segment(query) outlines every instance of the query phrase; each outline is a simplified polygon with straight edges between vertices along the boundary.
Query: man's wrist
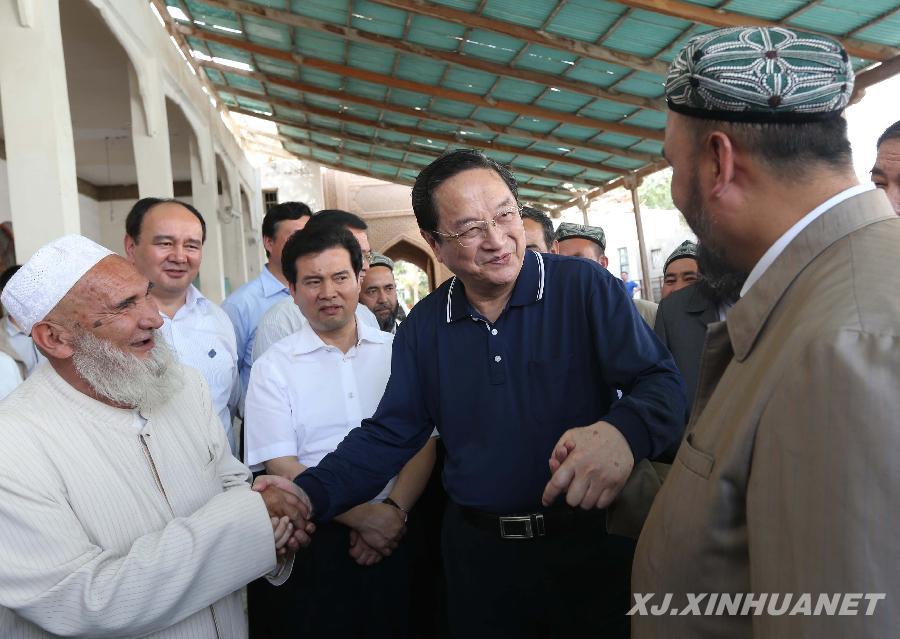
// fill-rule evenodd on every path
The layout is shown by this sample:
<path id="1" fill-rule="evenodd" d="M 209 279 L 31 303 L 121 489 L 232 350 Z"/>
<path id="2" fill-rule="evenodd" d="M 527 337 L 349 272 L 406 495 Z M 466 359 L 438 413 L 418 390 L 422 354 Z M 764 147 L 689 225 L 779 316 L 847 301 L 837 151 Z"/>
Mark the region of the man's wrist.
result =
<path id="1" fill-rule="evenodd" d="M 399 510 L 403 515 L 405 522 L 409 515 L 409 511 L 402 506 L 390 497 L 388 497 L 384 499 L 383 498 L 382 503 L 393 507 Z"/>

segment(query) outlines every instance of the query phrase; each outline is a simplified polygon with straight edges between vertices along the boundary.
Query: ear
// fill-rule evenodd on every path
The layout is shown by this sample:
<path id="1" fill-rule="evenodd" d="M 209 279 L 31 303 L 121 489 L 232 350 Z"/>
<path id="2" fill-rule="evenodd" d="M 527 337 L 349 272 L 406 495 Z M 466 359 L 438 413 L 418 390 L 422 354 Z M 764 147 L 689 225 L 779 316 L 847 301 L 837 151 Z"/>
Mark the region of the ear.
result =
<path id="1" fill-rule="evenodd" d="M 550 247 L 550 253 L 553 254 L 559 254 L 559 242 L 555 240 L 554 240 Z"/>
<path id="2" fill-rule="evenodd" d="M 440 253 L 439 245 L 434 237 L 430 232 L 426 231 L 420 229 L 420 233 L 423 238 L 428 244 L 432 251 L 435 257 L 439 263 L 444 263 Z"/>
<path id="3" fill-rule="evenodd" d="M 127 258 L 132 263 L 134 263 L 134 251 L 136 244 L 134 240 L 130 235 L 126 234 L 124 238 L 124 246 Z"/>
<path id="4" fill-rule="evenodd" d="M 735 149 L 729 137 L 721 131 L 715 131 L 709 135 L 706 144 L 710 152 L 713 164 L 713 180 L 710 194 L 714 197 L 721 197 L 733 183 L 735 178 Z"/>
<path id="5" fill-rule="evenodd" d="M 600 257 L 599 261 L 601 265 L 602 265 L 604 269 L 608 269 L 608 259 L 605 255 Z"/>
<path id="6" fill-rule="evenodd" d="M 263 235 L 263 245 L 266 252 L 271 253 L 274 245 L 274 238 L 270 238 Z"/>
<path id="7" fill-rule="evenodd" d="M 73 336 L 67 329 L 56 323 L 44 320 L 34 325 L 31 336 L 34 343 L 49 359 L 65 360 L 72 357 L 74 353 Z"/>

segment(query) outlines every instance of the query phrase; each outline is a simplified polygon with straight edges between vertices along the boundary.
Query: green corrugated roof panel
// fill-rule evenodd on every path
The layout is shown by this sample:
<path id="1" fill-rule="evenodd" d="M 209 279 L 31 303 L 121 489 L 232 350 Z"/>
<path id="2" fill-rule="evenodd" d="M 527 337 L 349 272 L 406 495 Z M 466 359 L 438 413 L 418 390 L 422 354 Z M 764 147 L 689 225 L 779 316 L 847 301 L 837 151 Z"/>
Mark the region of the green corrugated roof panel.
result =
<path id="1" fill-rule="evenodd" d="M 626 9 L 623 5 L 600 0 L 570 0 L 559 12 L 547 28 L 548 32 L 555 33 L 568 37 L 593 43 L 598 40 Z"/>
<path id="2" fill-rule="evenodd" d="M 678 38 L 682 31 L 691 25 L 690 21 L 641 10 L 635 9 L 629 15 L 614 32 L 603 41 L 604 46 L 647 58 L 651 58 L 667 47 Z"/>
<path id="3" fill-rule="evenodd" d="M 670 44 L 668 48 L 657 56 L 658 60 L 668 65 L 676 56 L 689 40 L 698 35 L 714 30 L 714 27 L 707 25 L 701 25 L 695 24 L 684 32 L 677 40 Z"/>
<path id="4" fill-rule="evenodd" d="M 541 119 L 530 116 L 521 116 L 514 122 L 513 127 L 523 129 L 532 132 L 549 133 L 559 125 L 559 121 Z"/>
<path id="5" fill-rule="evenodd" d="M 545 87 L 535 83 L 503 77 L 494 89 L 494 94 L 501 97 L 506 101 L 530 104 L 534 100 L 544 91 Z"/>
<path id="6" fill-rule="evenodd" d="M 412 19 L 407 40 L 413 43 L 446 51 L 454 51 L 458 49 L 462 37 L 467 29 L 463 26 L 430 17 L 417 15 Z"/>
<path id="7" fill-rule="evenodd" d="M 454 125 L 442 122 L 427 120 L 423 120 L 421 124 L 418 128 L 424 132 L 432 132 L 452 135 L 456 133 L 457 129 Z"/>
<path id="8" fill-rule="evenodd" d="M 244 26 L 244 36 L 250 41 L 267 46 L 274 47 L 284 50 L 288 50 L 291 45 L 291 27 L 286 25 L 250 16 L 246 16 L 243 20 Z"/>
<path id="9" fill-rule="evenodd" d="M 249 98 L 242 96 L 234 96 L 240 106 L 244 108 L 270 114 L 272 111 L 270 105 L 263 101 Z"/>
<path id="10" fill-rule="evenodd" d="M 517 157 L 517 154 L 497 151 L 495 150 L 484 150 L 485 154 L 499 163 L 505 165 L 510 165 L 511 169 L 516 170 L 512 165 L 513 159 Z"/>
<path id="11" fill-rule="evenodd" d="M 460 132 L 460 140 L 462 144 L 467 140 L 472 140 L 482 142 L 487 142 L 491 140 L 492 136 L 491 134 L 478 131 L 467 131 Z"/>
<path id="12" fill-rule="evenodd" d="M 434 3 L 463 11 L 474 12 L 478 5 L 480 0 L 434 0 Z"/>
<path id="13" fill-rule="evenodd" d="M 240 30 L 240 25 L 236 18 L 234 12 L 209 6 L 205 4 L 191 0 L 186 0 L 185 5 L 195 21 L 199 21 L 210 27 L 214 25 L 227 28 L 227 29 Z M 181 8 L 177 0 L 170 0 L 166 3 L 170 6 Z M 224 33 L 220 29 L 219 33 Z"/>
<path id="14" fill-rule="evenodd" d="M 344 125 L 344 130 L 349 134 L 364 137 L 374 137 L 375 133 L 375 129 L 372 127 L 368 127 L 353 123 L 348 123 Z"/>
<path id="15" fill-rule="evenodd" d="M 423 109 L 427 107 L 430 101 L 430 97 L 421 93 L 413 92 L 395 88 L 391 90 L 388 100 L 391 103 L 411 108 L 416 108 Z"/>
<path id="16" fill-rule="evenodd" d="M 664 95 L 664 81 L 662 77 L 657 75 L 638 71 L 633 74 L 615 86 L 617 90 L 635 95 L 652 98 L 658 98 Z"/>
<path id="17" fill-rule="evenodd" d="M 367 161 L 351 157 L 343 157 L 343 164 L 350 168 L 356 169 L 363 172 L 368 172 L 369 164 Z"/>
<path id="18" fill-rule="evenodd" d="M 413 152 L 409 152 L 406 156 L 407 163 L 414 163 L 417 167 L 422 168 L 426 166 L 432 162 L 435 158 L 430 156 L 422 155 L 417 154 Z"/>
<path id="19" fill-rule="evenodd" d="M 524 151 L 516 156 L 515 164 L 520 170 L 533 171 L 531 172 L 543 170 L 549 161 L 545 159 L 536 157 L 529 155 L 527 151 Z"/>
<path id="20" fill-rule="evenodd" d="M 631 147 L 631 150 L 661 155 L 664 146 L 662 142 L 651 140 L 645 140 Z"/>
<path id="21" fill-rule="evenodd" d="M 256 66 L 258 70 L 268 74 L 291 78 L 296 78 L 296 66 L 290 63 L 258 54 L 255 57 Z"/>
<path id="22" fill-rule="evenodd" d="M 413 140 L 409 145 L 411 149 L 418 149 L 424 152 L 428 152 L 435 155 L 442 154 L 447 147 L 447 144 L 440 142 L 433 142 L 429 143 L 426 138 Z"/>
<path id="23" fill-rule="evenodd" d="M 639 168 L 645 164 L 644 162 L 627 158 L 617 157 L 613 157 L 605 163 L 610 166 L 624 169 L 633 170 Z"/>
<path id="24" fill-rule="evenodd" d="M 389 125 L 396 125 L 408 127 L 416 127 L 419 121 L 417 118 L 386 111 L 383 114 L 382 121 Z"/>
<path id="25" fill-rule="evenodd" d="M 228 85 L 237 88 L 258 93 L 262 93 L 265 91 L 262 83 L 252 78 L 230 73 L 225 73 L 226 79 Z"/>
<path id="26" fill-rule="evenodd" d="M 378 138 L 387 141 L 402 144 L 410 144 L 411 140 L 410 136 L 402 133 L 398 133 L 387 129 L 379 129 Z"/>
<path id="27" fill-rule="evenodd" d="M 532 44 L 527 46 L 523 52 L 516 60 L 513 66 L 545 73 L 556 74 L 562 74 L 571 68 L 577 58 L 575 55 L 539 45 Z"/>
<path id="28" fill-rule="evenodd" d="M 603 144 L 615 146 L 621 148 L 627 148 L 641 141 L 638 137 L 609 132 L 605 132 L 597 137 L 596 141 Z"/>
<path id="29" fill-rule="evenodd" d="M 294 28 L 295 51 L 308 56 L 343 64 L 346 47 L 346 41 L 339 37 L 331 34 L 325 34 L 301 28 Z"/>
<path id="30" fill-rule="evenodd" d="M 320 147 L 337 147 L 341 145 L 342 139 L 335 135 L 326 135 L 314 132 L 310 136 L 311 143 Z"/>
<path id="31" fill-rule="evenodd" d="M 380 147 L 374 148 L 374 156 L 387 160 L 399 162 L 403 159 L 404 153 L 400 151 L 392 149 L 388 149 Z"/>
<path id="32" fill-rule="evenodd" d="M 725 11 L 754 16 L 774 21 L 777 21 L 807 4 L 807 0 L 732 0 L 721 7 Z"/>
<path id="33" fill-rule="evenodd" d="M 399 172 L 398 176 L 405 179 L 410 180 L 415 180 L 418 174 L 418 171 L 408 169 L 404 169 Z"/>
<path id="34" fill-rule="evenodd" d="M 311 155 L 315 158 L 321 159 L 323 161 L 330 163 L 339 163 L 341 160 L 339 154 L 329 151 L 313 147 L 311 149 Z"/>
<path id="35" fill-rule="evenodd" d="M 550 88 L 544 95 L 534 102 L 534 104 L 541 107 L 555 110 L 567 113 L 574 113 L 592 101 L 592 97 L 579 93 L 575 93 L 564 90 Z"/>
<path id="36" fill-rule="evenodd" d="M 573 147 L 567 146 L 557 145 L 546 143 L 539 143 L 534 145 L 530 148 L 546 153 L 562 154 L 571 152 Z M 597 161 L 602 161 L 610 156 L 608 153 L 602 152 L 598 152 Z"/>
<path id="37" fill-rule="evenodd" d="M 559 137 L 568 138 L 575 140 L 582 141 L 586 140 L 597 134 L 595 129 L 568 124 L 563 124 L 555 131 L 555 135 Z"/>
<path id="38" fill-rule="evenodd" d="M 340 130 L 341 123 L 339 120 L 311 114 L 307 116 L 308 122 L 312 125 L 321 128 L 326 128 L 335 130 L 336 134 Z"/>
<path id="39" fill-rule="evenodd" d="M 499 78 L 495 75 L 475 70 L 470 70 L 455 66 L 450 66 L 444 78 L 442 86 L 451 89 L 478 95 L 485 95 Z"/>
<path id="40" fill-rule="evenodd" d="M 289 0 L 251 0 L 253 3 L 265 6 L 274 9 L 285 10 L 289 9 L 290 4 Z"/>
<path id="41" fill-rule="evenodd" d="M 416 82 L 437 85 L 446 67 L 446 63 L 427 60 L 420 57 L 405 55 L 401 55 L 395 73 L 396 77 Z"/>
<path id="42" fill-rule="evenodd" d="M 654 111 L 645 109 L 641 109 L 636 114 L 629 116 L 626 122 L 633 125 L 659 130 L 664 130 L 666 121 L 666 113 L 661 111 Z"/>
<path id="43" fill-rule="evenodd" d="M 308 138 L 309 134 L 306 130 L 291 126 L 282 124 L 278 126 L 278 129 L 282 134 L 287 135 L 293 138 L 301 138 L 305 139 Z"/>
<path id="44" fill-rule="evenodd" d="M 364 0 L 354 0 L 351 18 L 351 26 L 358 29 L 396 38 L 402 38 L 406 19 L 406 12 L 402 10 L 388 7 Z"/>
<path id="45" fill-rule="evenodd" d="M 239 106 L 238 102 L 233 94 L 225 91 L 218 91 L 217 93 L 219 97 L 227 106 L 231 107 L 235 107 Z"/>
<path id="46" fill-rule="evenodd" d="M 339 90 L 342 85 L 342 76 L 321 70 L 303 66 L 300 69 L 300 79 L 302 82 L 330 89 Z"/>
<path id="47" fill-rule="evenodd" d="M 475 108 L 473 105 L 456 101 L 444 99 L 434 99 L 431 109 L 433 112 L 456 118 L 468 118 Z"/>
<path id="48" fill-rule="evenodd" d="M 522 40 L 499 33 L 477 29 L 471 29 L 466 40 L 462 42 L 461 51 L 466 54 L 496 62 L 506 64 L 512 59 L 525 44 Z"/>
<path id="49" fill-rule="evenodd" d="M 301 99 L 302 93 L 298 91 L 279 85 L 268 85 L 268 93 L 274 97 L 298 101 Z"/>
<path id="50" fill-rule="evenodd" d="M 207 49 L 212 56 L 249 64 L 253 62 L 250 54 L 240 49 L 230 46 L 214 42 L 205 43 Z"/>
<path id="51" fill-rule="evenodd" d="M 565 75 L 570 78 L 590 83 L 604 88 L 612 85 L 630 72 L 629 68 L 590 59 L 581 59 L 577 65 L 571 67 Z"/>
<path id="52" fill-rule="evenodd" d="M 900 37 L 900 13 L 897 13 L 861 31 L 857 37 L 873 42 L 893 46 L 900 46 L 898 42 L 898 37 Z"/>
<path id="53" fill-rule="evenodd" d="M 366 44 L 350 43 L 348 61 L 351 66 L 376 73 L 388 75 L 391 73 L 394 63 L 396 55 L 392 50 L 384 47 L 378 47 Z"/>
<path id="54" fill-rule="evenodd" d="M 580 115 L 590 118 L 607 121 L 618 121 L 631 114 L 641 110 L 633 106 L 598 99 L 594 101 L 580 112 Z"/>
<path id="55" fill-rule="evenodd" d="M 605 171 L 594 169 L 587 169 L 582 177 L 596 180 L 605 181 L 613 179 L 618 178 L 617 174 L 610 173 Z"/>
<path id="56" fill-rule="evenodd" d="M 343 147 L 345 149 L 351 152 L 368 155 L 370 151 L 370 145 L 369 145 L 354 141 L 345 141 Z"/>
<path id="57" fill-rule="evenodd" d="M 203 68 L 204 71 L 211 82 L 215 84 L 221 84 L 225 82 L 224 77 L 222 73 L 215 69 L 207 68 Z"/>
<path id="58" fill-rule="evenodd" d="M 311 94 L 304 94 L 304 102 L 310 106 L 331 111 L 338 112 L 340 108 L 340 101 L 334 99 L 329 97 L 319 96 Z"/>
<path id="59" fill-rule="evenodd" d="M 585 168 L 561 162 L 555 163 L 549 167 L 547 175 L 548 177 L 552 176 L 558 181 L 562 181 L 564 182 L 584 172 Z"/>
<path id="60" fill-rule="evenodd" d="M 388 88 L 381 84 L 351 78 L 345 80 L 344 90 L 349 94 L 376 100 L 380 102 L 385 100 Z"/>
<path id="61" fill-rule="evenodd" d="M 802 12 L 790 21 L 791 26 L 838 35 L 848 33 L 898 6 L 894 0 L 867 0 L 863 2 L 848 2 L 844 0 L 824 0 Z M 894 38 L 894 44 L 900 43 L 900 33 Z"/>
<path id="62" fill-rule="evenodd" d="M 493 124 L 497 124 L 505 126 L 509 125 L 518 117 L 517 114 L 508 111 L 483 107 L 478 109 L 474 116 L 474 119 Z"/>
<path id="63" fill-rule="evenodd" d="M 291 5 L 293 12 L 301 15 L 320 20 L 341 24 L 346 24 L 348 12 L 348 3 L 353 0 L 292 0 Z"/>
<path id="64" fill-rule="evenodd" d="M 377 163 L 370 163 L 369 165 L 371 173 L 377 173 L 384 179 L 388 179 L 398 174 L 398 170 L 396 167 L 389 165 Z"/>
<path id="65" fill-rule="evenodd" d="M 488 0 L 482 12 L 483 16 L 534 28 L 541 27 L 554 8 L 554 3 L 543 0 Z"/>
<path id="66" fill-rule="evenodd" d="M 503 135 L 500 135 L 495 138 L 496 143 L 511 147 L 524 149 L 532 143 L 528 140 L 524 140 L 521 138 Z"/>
<path id="67" fill-rule="evenodd" d="M 578 160 L 597 163 L 606 163 L 603 161 L 609 157 L 609 155 L 603 152 L 584 149 L 579 148 L 568 154 L 568 157 Z M 560 161 L 565 161 L 561 159 Z"/>
<path id="68" fill-rule="evenodd" d="M 288 142 L 283 143 L 284 148 L 291 151 L 296 153 L 308 155 L 311 150 L 309 146 Z"/>
<path id="69" fill-rule="evenodd" d="M 302 123 L 306 121 L 306 113 L 300 110 L 291 109 L 281 106 L 274 106 L 274 114 L 278 117 Z"/>
<path id="70" fill-rule="evenodd" d="M 376 120 L 382 112 L 380 109 L 363 105 L 352 105 L 348 104 L 346 109 L 342 109 L 342 112 L 346 114 L 367 120 Z"/>

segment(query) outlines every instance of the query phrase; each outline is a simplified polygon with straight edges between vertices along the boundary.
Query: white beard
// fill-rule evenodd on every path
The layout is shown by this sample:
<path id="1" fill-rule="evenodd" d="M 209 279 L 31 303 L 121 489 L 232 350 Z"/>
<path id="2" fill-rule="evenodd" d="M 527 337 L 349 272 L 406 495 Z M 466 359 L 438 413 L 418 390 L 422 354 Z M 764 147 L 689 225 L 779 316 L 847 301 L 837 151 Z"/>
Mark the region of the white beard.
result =
<path id="1" fill-rule="evenodd" d="M 119 349 L 107 340 L 99 338 L 92 333 L 85 332 L 77 336 L 74 343 L 75 349 L 73 362 L 78 373 L 98 395 L 116 404 L 144 410 L 161 406 L 181 388 L 182 378 L 180 369 L 171 350 L 160 333 L 154 329 L 153 336 L 155 344 L 148 357 L 143 359 Z"/>

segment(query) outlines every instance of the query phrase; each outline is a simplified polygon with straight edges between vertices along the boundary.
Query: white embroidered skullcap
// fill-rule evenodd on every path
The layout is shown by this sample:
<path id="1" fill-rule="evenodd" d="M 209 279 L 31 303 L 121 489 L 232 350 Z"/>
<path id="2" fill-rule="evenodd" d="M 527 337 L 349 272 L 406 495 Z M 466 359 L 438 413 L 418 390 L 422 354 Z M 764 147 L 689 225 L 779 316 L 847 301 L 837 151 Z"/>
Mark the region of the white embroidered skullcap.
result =
<path id="1" fill-rule="evenodd" d="M 86 273 L 101 260 L 113 252 L 82 236 L 73 234 L 62 237 L 38 249 L 32 256 L 10 279 L 4 288 L 0 300 L 7 311 L 16 321 L 25 334 L 30 334 L 33 326 L 45 318 L 76 283 Z"/>

